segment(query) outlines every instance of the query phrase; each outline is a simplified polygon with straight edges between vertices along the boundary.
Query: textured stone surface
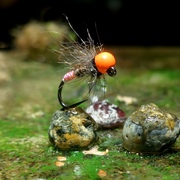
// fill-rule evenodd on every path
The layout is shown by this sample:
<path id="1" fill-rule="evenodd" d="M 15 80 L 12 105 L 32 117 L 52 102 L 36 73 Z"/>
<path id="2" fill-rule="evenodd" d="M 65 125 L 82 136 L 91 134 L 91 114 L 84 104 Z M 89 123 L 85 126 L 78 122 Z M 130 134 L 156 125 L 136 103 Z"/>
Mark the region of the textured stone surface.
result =
<path id="1" fill-rule="evenodd" d="M 123 129 L 123 147 L 132 152 L 151 153 L 160 153 L 165 151 L 171 148 L 171 147 L 175 142 L 180 133 L 180 120 L 174 115 L 157 107 L 155 104 L 151 103 L 150 104 L 144 105 L 143 105 L 128 118 L 125 123 Z"/>
<path id="2" fill-rule="evenodd" d="M 95 120 L 99 127 L 99 128 L 110 129 L 121 127 L 123 127 L 124 123 L 124 122 L 126 119 L 124 111 L 120 109 L 120 108 L 115 105 L 110 103 L 105 100 L 103 101 L 98 101 L 94 103 L 86 109 L 86 112 L 90 115 L 91 115 L 94 120 Z"/>
<path id="3" fill-rule="evenodd" d="M 84 111 L 80 108 L 75 108 L 69 109 L 64 111 L 58 110 L 54 113 L 51 124 L 49 128 L 49 139 L 52 144 L 56 147 L 62 150 L 77 150 L 89 147 L 94 142 L 98 139 L 97 138 L 96 132 L 97 126 L 94 120 Z"/>

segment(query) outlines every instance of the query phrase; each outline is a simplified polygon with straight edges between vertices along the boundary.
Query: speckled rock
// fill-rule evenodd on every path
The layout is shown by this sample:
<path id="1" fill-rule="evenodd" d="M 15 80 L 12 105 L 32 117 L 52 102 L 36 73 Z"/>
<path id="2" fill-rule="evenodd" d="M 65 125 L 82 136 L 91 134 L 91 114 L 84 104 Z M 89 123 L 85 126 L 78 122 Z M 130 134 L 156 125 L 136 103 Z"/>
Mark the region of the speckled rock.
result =
<path id="1" fill-rule="evenodd" d="M 56 147 L 60 149 L 61 150 L 76 150 L 88 148 L 90 146 L 98 139 L 96 133 L 97 125 L 90 115 L 88 115 L 85 111 L 80 108 L 76 107 L 77 108 L 72 108 L 64 111 L 58 110 L 54 113 L 51 124 L 49 128 L 49 132 L 48 133 L 50 142 Z"/>
<path id="2" fill-rule="evenodd" d="M 180 120 L 174 115 L 157 107 L 155 104 L 151 103 L 150 104 L 144 105 L 143 105 L 129 117 L 126 121 L 124 125 L 122 134 L 123 140 L 123 147 L 128 150 L 132 152 L 145 153 L 161 153 L 170 149 L 171 147 L 175 142 L 180 133 Z"/>
<path id="3" fill-rule="evenodd" d="M 123 127 L 125 120 L 127 119 L 123 110 L 122 110 L 118 107 L 115 105 L 110 103 L 105 100 L 101 101 L 98 101 L 94 103 L 86 109 L 86 112 L 95 120 L 98 125 L 99 129 L 111 129 L 121 127 Z"/>

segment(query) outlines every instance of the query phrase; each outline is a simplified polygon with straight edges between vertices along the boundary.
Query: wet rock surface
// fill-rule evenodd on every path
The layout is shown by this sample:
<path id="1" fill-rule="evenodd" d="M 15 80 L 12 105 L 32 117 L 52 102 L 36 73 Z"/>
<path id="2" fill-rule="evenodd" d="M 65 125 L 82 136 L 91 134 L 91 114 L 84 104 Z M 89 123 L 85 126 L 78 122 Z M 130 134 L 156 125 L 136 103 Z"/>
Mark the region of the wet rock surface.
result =
<path id="1" fill-rule="evenodd" d="M 90 115 L 88 115 L 85 111 L 80 108 L 75 108 L 69 109 L 64 111 L 58 110 L 54 113 L 51 124 L 49 128 L 49 134 L 48 132 L 50 142 L 56 147 L 60 149 L 61 150 L 75 150 L 84 149 L 89 147 L 98 139 L 96 133 L 97 125 Z"/>
<path id="2" fill-rule="evenodd" d="M 90 115 L 91 115 L 94 120 L 95 120 L 98 125 L 99 129 L 112 129 L 120 127 L 123 127 L 125 120 L 127 119 L 123 110 L 122 110 L 118 107 L 115 105 L 110 103 L 105 100 L 101 101 L 98 101 L 94 103 L 86 109 L 86 112 Z"/>
<path id="3" fill-rule="evenodd" d="M 123 142 L 123 147 L 129 151 L 133 152 L 144 153 L 161 153 L 170 149 L 173 144 L 174 144 L 180 133 L 180 120 L 174 115 L 168 112 L 161 109 L 154 104 L 150 103 L 151 104 L 143 105 L 129 117 L 126 121 L 124 125 L 122 134 Z"/>

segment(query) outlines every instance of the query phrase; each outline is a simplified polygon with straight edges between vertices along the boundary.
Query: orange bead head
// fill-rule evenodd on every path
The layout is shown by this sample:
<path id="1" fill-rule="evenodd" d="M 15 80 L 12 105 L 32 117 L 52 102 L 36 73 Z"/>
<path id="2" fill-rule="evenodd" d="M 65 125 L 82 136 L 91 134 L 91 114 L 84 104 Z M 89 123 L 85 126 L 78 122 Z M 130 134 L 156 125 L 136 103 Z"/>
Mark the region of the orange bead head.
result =
<path id="1" fill-rule="evenodd" d="M 116 62 L 115 57 L 110 53 L 106 52 L 102 52 L 96 55 L 94 61 L 95 59 L 95 64 L 98 71 L 103 74 L 106 74 L 111 67 L 112 69 L 114 65 L 115 67 Z"/>

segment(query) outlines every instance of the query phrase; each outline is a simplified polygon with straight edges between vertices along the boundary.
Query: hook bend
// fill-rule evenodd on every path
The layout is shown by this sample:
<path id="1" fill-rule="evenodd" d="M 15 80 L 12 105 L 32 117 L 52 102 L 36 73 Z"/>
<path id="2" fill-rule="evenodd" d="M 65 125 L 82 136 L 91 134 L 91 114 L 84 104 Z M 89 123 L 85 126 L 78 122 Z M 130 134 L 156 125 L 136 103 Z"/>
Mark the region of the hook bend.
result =
<path id="1" fill-rule="evenodd" d="M 63 102 L 62 97 L 62 90 L 65 83 L 63 80 L 62 80 L 59 86 L 58 91 L 58 98 L 60 105 L 61 103 L 62 109 L 60 110 L 64 110 L 76 107 L 84 102 L 88 100 L 89 99 L 86 99 L 71 105 L 67 105 Z"/>

